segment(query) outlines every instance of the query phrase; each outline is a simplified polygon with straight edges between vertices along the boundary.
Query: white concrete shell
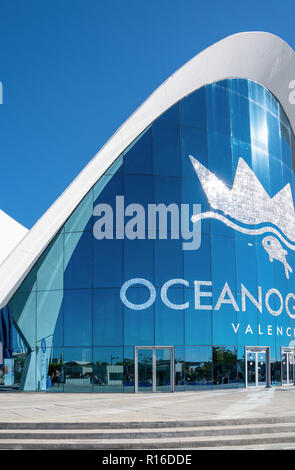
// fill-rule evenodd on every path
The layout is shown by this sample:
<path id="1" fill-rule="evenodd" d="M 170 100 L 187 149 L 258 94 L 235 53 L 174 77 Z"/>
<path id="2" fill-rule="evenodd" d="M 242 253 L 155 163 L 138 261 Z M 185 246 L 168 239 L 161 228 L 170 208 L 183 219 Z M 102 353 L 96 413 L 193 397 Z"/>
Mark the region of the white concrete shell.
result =
<path id="1" fill-rule="evenodd" d="M 295 53 L 288 44 L 278 37 L 264 32 L 245 32 L 230 36 L 203 51 L 192 59 L 170 77 L 136 110 L 116 132 L 55 202 L 38 221 L 0 267 L 0 307 L 4 306 L 10 299 L 41 254 L 67 219 L 90 189 L 131 142 L 153 121 L 176 102 L 197 89 L 207 84 L 227 78 L 244 78 L 257 82 L 271 91 L 280 102 L 289 119 L 295 134 L 295 105 L 289 100 L 290 92 L 289 83 L 295 80 Z"/>

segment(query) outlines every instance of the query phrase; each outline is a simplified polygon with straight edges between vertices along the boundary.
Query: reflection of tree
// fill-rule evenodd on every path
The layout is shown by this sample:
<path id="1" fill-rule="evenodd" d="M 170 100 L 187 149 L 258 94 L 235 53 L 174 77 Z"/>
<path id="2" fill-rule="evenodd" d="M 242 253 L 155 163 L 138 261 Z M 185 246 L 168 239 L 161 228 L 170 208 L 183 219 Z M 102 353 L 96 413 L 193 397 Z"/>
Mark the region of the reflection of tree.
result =
<path id="1" fill-rule="evenodd" d="M 185 362 L 185 373 L 186 381 L 189 382 L 201 382 L 205 383 L 213 381 L 212 380 L 212 365 L 211 361 L 207 360 L 209 361 L 191 362 Z"/>
<path id="2" fill-rule="evenodd" d="M 25 359 L 25 355 L 23 355 L 15 357 L 14 368 L 14 378 L 15 384 L 19 384 L 21 379 L 22 372 L 24 367 Z"/>
<path id="3" fill-rule="evenodd" d="M 135 382 L 134 381 L 134 360 L 132 359 L 124 358 L 122 365 L 124 365 L 124 382 L 131 383 Z"/>
<path id="4" fill-rule="evenodd" d="M 212 350 L 213 354 L 213 384 L 226 384 L 237 380 L 237 354 L 236 350 L 233 351 L 224 347 L 213 346 Z"/>
<path id="5" fill-rule="evenodd" d="M 139 352 L 138 355 L 138 371 L 139 381 L 144 380 L 145 383 L 148 380 L 152 380 L 152 368 L 151 370 L 152 364 L 152 360 L 151 356 L 143 354 L 144 353 Z M 144 374 L 142 374 L 142 371 L 144 371 Z"/>

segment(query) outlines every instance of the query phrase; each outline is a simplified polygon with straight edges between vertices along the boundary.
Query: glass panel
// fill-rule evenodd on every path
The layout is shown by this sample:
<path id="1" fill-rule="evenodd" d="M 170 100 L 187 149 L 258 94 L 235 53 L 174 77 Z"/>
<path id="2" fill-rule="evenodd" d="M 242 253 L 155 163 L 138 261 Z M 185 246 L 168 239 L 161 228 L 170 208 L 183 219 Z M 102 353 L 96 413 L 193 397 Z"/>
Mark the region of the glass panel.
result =
<path id="1" fill-rule="evenodd" d="M 169 348 L 161 349 L 156 349 L 156 392 L 171 392 L 171 349 Z"/>
<path id="2" fill-rule="evenodd" d="M 157 119 L 157 123 L 160 124 L 179 124 L 180 112 L 180 106 L 179 102 L 178 102 L 166 111 Z"/>
<path id="3" fill-rule="evenodd" d="M 134 378 L 135 380 L 134 373 L 135 375 L 134 368 L 134 348 L 132 347 L 125 347 L 124 350 L 124 377 L 123 382 L 124 388 L 124 392 L 134 392 Z"/>
<path id="4" fill-rule="evenodd" d="M 21 333 L 24 341 L 27 346 L 28 344 L 33 351 L 35 349 L 36 341 L 36 333 L 37 335 L 36 326 L 36 307 L 37 303 L 36 298 L 37 297 L 36 292 L 26 293 L 18 292 L 13 296 L 13 297 L 9 304 L 9 308 L 12 313 L 14 322 L 16 323 L 18 329 Z"/>
<path id="5" fill-rule="evenodd" d="M 92 286 L 92 275 L 93 253 L 92 247 L 93 239 L 93 234 L 90 232 L 83 232 L 81 233 L 69 233 L 65 234 L 65 254 L 64 252 L 65 260 L 64 285 L 65 289 L 74 288 L 86 288 Z"/>
<path id="6" fill-rule="evenodd" d="M 213 84 L 206 87 L 206 96 L 207 118 L 207 126 L 208 132 L 213 133 L 219 134 L 230 135 L 230 117 L 229 94 L 229 90 Z M 220 152 L 218 156 L 220 158 Z"/>
<path id="7" fill-rule="evenodd" d="M 277 360 L 275 359 L 271 361 L 271 385 L 277 386 L 281 385 L 281 360 Z"/>
<path id="8" fill-rule="evenodd" d="M 45 337 L 48 347 L 55 346 L 63 346 L 63 297 L 64 293 L 63 290 L 57 290 L 55 291 L 48 291 L 37 292 L 37 341 L 41 341 Z"/>
<path id="9" fill-rule="evenodd" d="M 231 132 L 233 137 L 240 141 L 250 143 L 250 129 L 249 100 L 235 93 L 231 92 L 230 95 L 230 103 L 231 125 Z M 236 117 L 239 116 L 239 119 Z"/>
<path id="10" fill-rule="evenodd" d="M 41 257 L 38 262 L 37 283 L 38 290 L 50 290 L 63 289 L 63 264 L 64 260 L 63 256 L 64 246 L 64 234 L 60 233 L 55 239 L 46 250 L 44 254 Z"/>
<path id="11" fill-rule="evenodd" d="M 120 293 L 119 289 L 95 289 L 93 292 L 93 300 L 94 304 L 93 309 L 93 344 L 97 346 L 123 345 L 123 306 L 120 297 Z"/>
<path id="12" fill-rule="evenodd" d="M 247 351 L 246 356 L 247 354 L 247 385 L 250 386 L 256 386 L 256 354 L 255 352 Z"/>
<path id="13" fill-rule="evenodd" d="M 230 90 L 231 90 L 238 94 L 247 98 L 248 98 L 248 80 L 242 79 L 238 79 L 234 78 L 236 79 L 228 79 L 228 83 Z"/>
<path id="14" fill-rule="evenodd" d="M 152 306 L 143 310 L 134 310 L 127 307 L 124 308 L 124 345 L 143 345 L 148 346 L 155 343 L 154 338 L 154 307 Z M 139 287 L 135 286 L 129 288 L 126 294 L 128 300 L 135 304 L 141 304 L 146 302 L 150 297 L 150 291 L 145 287 Z"/>
<path id="15" fill-rule="evenodd" d="M 282 382 L 284 385 L 287 384 L 287 364 L 288 356 L 286 352 L 283 352 L 282 355 Z"/>
<path id="16" fill-rule="evenodd" d="M 211 173 L 212 172 L 220 179 L 231 188 L 233 179 L 232 176 L 232 155 L 231 140 L 229 136 L 223 135 L 219 133 L 208 133 L 208 162 Z"/>
<path id="17" fill-rule="evenodd" d="M 64 298 L 64 346 L 92 346 L 92 291 L 87 289 L 83 290 L 73 290 L 65 291 Z"/>
<path id="18" fill-rule="evenodd" d="M 153 162 L 152 157 L 152 128 L 150 127 L 136 142 L 129 150 L 125 151 L 124 160 L 124 174 L 152 174 L 152 166 Z"/>
<path id="19" fill-rule="evenodd" d="M 217 385 L 221 388 L 227 388 L 232 387 L 236 384 L 238 380 L 237 375 L 237 353 L 236 348 L 224 347 L 213 346 L 213 384 Z"/>
<path id="20" fill-rule="evenodd" d="M 92 229 L 92 223 L 93 201 L 93 189 L 91 189 L 78 206 L 70 217 L 65 224 L 65 232 L 79 232 Z"/>
<path id="21" fill-rule="evenodd" d="M 258 386 L 266 386 L 266 353 L 265 351 L 261 351 L 257 353 L 257 361 L 258 379 Z"/>
<path id="22" fill-rule="evenodd" d="M 24 280 L 18 290 L 17 293 L 35 291 L 37 286 L 37 263 L 32 269 L 31 271 Z"/>
<path id="23" fill-rule="evenodd" d="M 153 140 L 154 148 L 153 146 L 154 158 L 154 174 L 158 175 L 180 176 L 180 171 L 181 160 L 180 155 L 180 133 L 179 126 L 167 125 L 160 125 L 156 123 L 153 126 Z"/>
<path id="24" fill-rule="evenodd" d="M 61 392 L 64 390 L 65 376 L 65 369 L 63 361 L 63 350 L 59 348 L 53 348 L 46 350 L 46 357 L 48 369 L 47 378 L 47 384 L 46 382 L 47 391 L 52 392 Z M 42 364 L 44 368 L 44 357 L 42 358 L 39 356 L 41 360 L 41 364 L 40 376 L 42 373 Z"/>
<path id="25" fill-rule="evenodd" d="M 168 235 L 168 239 L 160 240 L 159 239 L 155 241 L 155 261 L 154 265 L 155 275 L 155 286 L 162 286 L 168 279 L 183 279 L 183 261 L 182 240 L 173 240 L 169 239 L 171 235 Z"/>
<path id="26" fill-rule="evenodd" d="M 13 356 L 14 362 L 14 384 L 13 388 L 17 390 L 21 390 L 21 380 L 24 369 L 25 364 L 26 354 L 22 353 Z"/>
<path id="27" fill-rule="evenodd" d="M 212 386 L 212 347 L 187 347 L 185 353 L 185 361 L 186 359 L 185 368 L 185 390 L 192 390 L 202 388 L 202 389 L 207 388 Z"/>
<path id="28" fill-rule="evenodd" d="M 193 166 L 189 157 L 191 155 L 206 167 L 208 166 L 207 133 L 205 129 L 189 128 L 183 127 L 181 130 L 182 159 L 182 173 L 183 177 L 196 179 L 196 175 Z"/>
<path id="29" fill-rule="evenodd" d="M 236 349 L 238 349 L 237 368 L 237 379 L 238 387 L 242 387 L 241 388 L 246 386 L 245 379 L 245 349 L 242 347 L 240 346 Z"/>
<path id="30" fill-rule="evenodd" d="M 183 347 L 176 347 L 174 350 L 174 357 L 175 355 L 174 361 L 175 383 L 175 391 L 184 391 L 185 387 L 185 358 L 184 360 L 185 348 Z"/>
<path id="31" fill-rule="evenodd" d="M 164 346 L 169 345 L 184 345 L 184 309 L 174 309 L 170 308 L 164 304 L 161 298 L 161 293 L 160 289 L 157 289 L 157 297 L 155 303 L 155 344 Z M 184 305 L 184 295 L 182 287 L 176 288 L 170 287 L 167 293 L 167 299 L 174 305 Z"/>
<path id="32" fill-rule="evenodd" d="M 64 392 L 92 392 L 92 375 L 93 371 L 92 356 L 92 350 L 89 348 L 64 348 L 64 368 L 65 372 L 64 385 Z"/>
<path id="33" fill-rule="evenodd" d="M 94 205 L 101 203 L 105 203 L 113 205 L 115 202 L 115 196 L 123 194 L 123 170 L 122 172 L 123 164 L 123 157 L 118 157 L 117 159 L 107 172 L 98 181 L 94 187 Z"/>
<path id="34" fill-rule="evenodd" d="M 62 356 L 62 350 L 54 348 L 47 347 L 46 341 L 43 345 L 43 339 L 42 344 L 38 343 L 37 359 L 36 363 L 37 369 L 36 378 L 38 391 L 63 391 L 64 377 L 63 363 Z"/>
<path id="35" fill-rule="evenodd" d="M 121 287 L 122 283 L 123 272 L 123 240 L 98 240 L 94 239 L 94 268 L 93 281 L 94 287 Z M 113 268 L 115 263 L 115 269 Z"/>
<path id="36" fill-rule="evenodd" d="M 291 352 L 288 354 L 289 372 L 289 385 L 293 385 L 294 383 L 294 354 L 295 353 Z"/>
<path id="37" fill-rule="evenodd" d="M 206 118 L 206 88 L 204 87 L 186 97 L 181 100 L 181 124 L 185 126 L 201 128 L 206 129 L 207 125 Z"/>
<path id="38" fill-rule="evenodd" d="M 124 241 L 124 279 L 127 280 L 134 278 L 143 278 L 152 282 L 154 277 L 154 241 L 145 239 L 146 240 L 134 239 L 130 240 L 126 239 Z"/>
<path id="39" fill-rule="evenodd" d="M 153 353 L 152 349 L 137 349 L 138 369 L 138 392 L 153 392 Z"/>
<path id="40" fill-rule="evenodd" d="M 93 392 L 108 392 L 112 393 L 117 392 L 123 392 L 123 352 L 122 348 L 108 347 L 110 348 L 94 348 L 93 353 Z"/>

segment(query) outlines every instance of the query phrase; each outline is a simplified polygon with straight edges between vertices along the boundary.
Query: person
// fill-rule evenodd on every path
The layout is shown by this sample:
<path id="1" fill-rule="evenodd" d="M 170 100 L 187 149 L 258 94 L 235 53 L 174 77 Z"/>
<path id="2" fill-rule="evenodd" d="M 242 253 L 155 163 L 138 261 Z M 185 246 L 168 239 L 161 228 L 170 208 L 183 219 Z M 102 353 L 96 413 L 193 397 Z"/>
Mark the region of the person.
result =
<path id="1" fill-rule="evenodd" d="M 60 375 L 60 371 L 57 369 L 55 369 L 52 375 L 51 379 L 52 387 L 54 387 L 54 384 L 57 383 L 59 388 L 61 378 Z"/>

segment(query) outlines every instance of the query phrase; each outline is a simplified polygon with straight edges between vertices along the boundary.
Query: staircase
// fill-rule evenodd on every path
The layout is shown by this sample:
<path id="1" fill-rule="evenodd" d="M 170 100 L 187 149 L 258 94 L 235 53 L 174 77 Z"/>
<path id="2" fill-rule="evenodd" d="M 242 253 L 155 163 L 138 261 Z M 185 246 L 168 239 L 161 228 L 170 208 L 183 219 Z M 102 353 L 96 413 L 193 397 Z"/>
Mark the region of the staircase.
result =
<path id="1" fill-rule="evenodd" d="M 84 423 L 0 423 L 0 449 L 12 449 L 16 450 L 25 449 L 105 449 L 149 449 L 242 449 L 295 448 L 295 416 L 290 417 L 249 419 L 232 419 L 212 421 L 168 421 L 158 422 Z"/>

